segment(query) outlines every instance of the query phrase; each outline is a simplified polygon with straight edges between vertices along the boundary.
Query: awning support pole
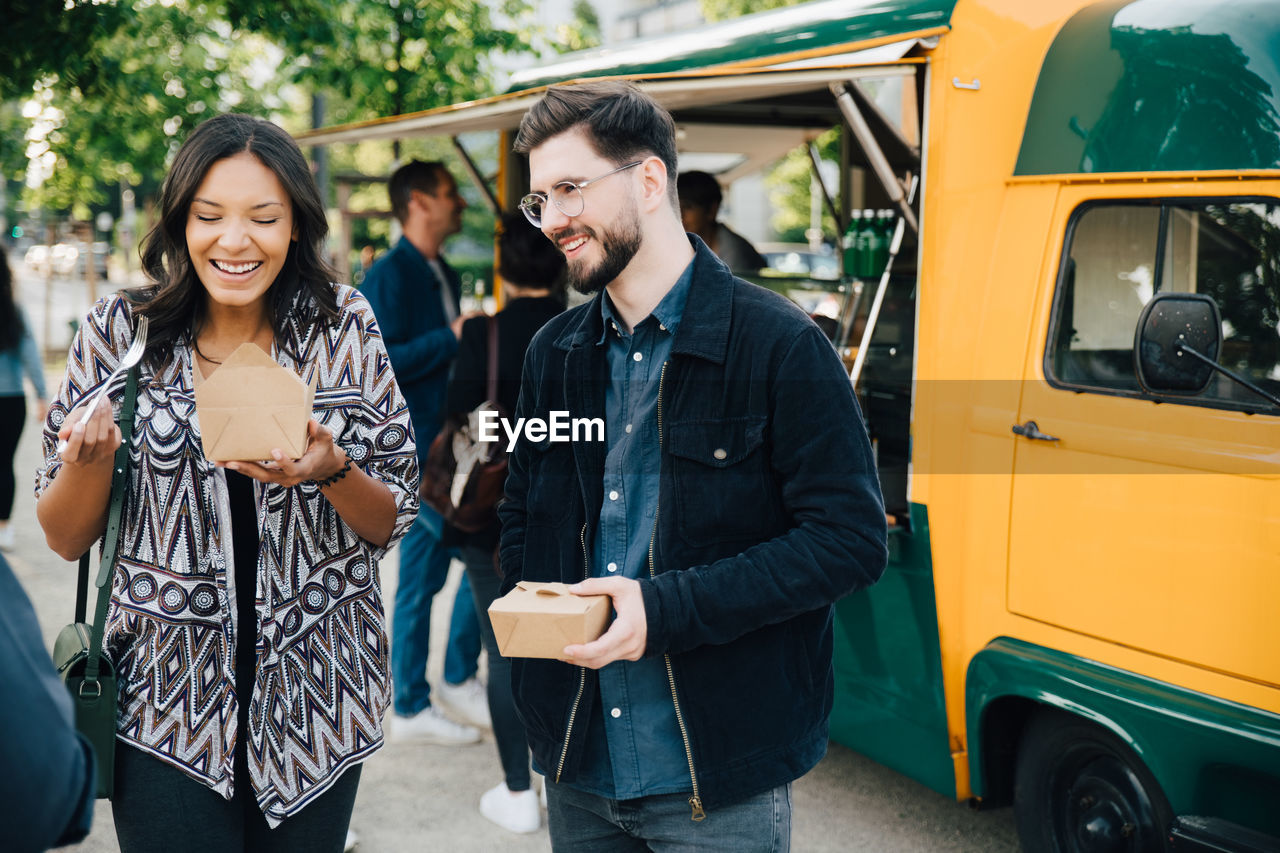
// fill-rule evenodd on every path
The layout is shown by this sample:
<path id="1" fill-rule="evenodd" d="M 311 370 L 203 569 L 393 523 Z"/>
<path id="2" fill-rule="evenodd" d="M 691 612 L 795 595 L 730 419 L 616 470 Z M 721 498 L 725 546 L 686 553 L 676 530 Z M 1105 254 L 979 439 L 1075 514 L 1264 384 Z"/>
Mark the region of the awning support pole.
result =
<path id="1" fill-rule="evenodd" d="M 451 136 L 450 139 L 455 149 L 472 181 L 481 191 L 484 199 L 492 214 L 496 217 L 500 217 L 502 213 L 500 205 L 496 197 L 485 178 L 482 176 L 474 162 L 459 140 L 457 136 Z"/>
<path id="2" fill-rule="evenodd" d="M 814 142 L 810 141 L 806 147 L 810 158 L 814 176 L 823 196 L 826 205 L 835 223 L 837 240 L 845 229 L 845 224 L 822 176 L 820 165 L 820 159 Z"/>
<path id="3" fill-rule="evenodd" d="M 853 83 L 831 83 L 830 88 L 846 121 L 891 200 L 901 213 L 902 219 L 918 234 L 919 226 L 901 181 L 897 177 L 857 105 L 848 88 Z"/>
<path id="4" fill-rule="evenodd" d="M 896 224 L 887 260 L 876 292 L 873 300 L 850 374 L 851 383 L 856 391 L 862 370 L 877 323 L 889 282 L 893 264 L 900 250 L 905 230 L 905 218 L 899 218 Z M 905 197 L 908 207 L 915 194 L 919 180 L 917 176 L 912 181 L 910 189 Z"/>

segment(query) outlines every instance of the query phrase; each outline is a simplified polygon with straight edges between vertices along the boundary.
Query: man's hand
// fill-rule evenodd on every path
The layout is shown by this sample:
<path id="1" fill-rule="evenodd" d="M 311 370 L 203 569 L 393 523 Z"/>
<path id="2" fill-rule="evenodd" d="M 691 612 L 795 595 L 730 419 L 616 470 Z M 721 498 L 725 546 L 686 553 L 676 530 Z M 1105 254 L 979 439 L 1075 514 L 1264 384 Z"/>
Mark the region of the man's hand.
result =
<path id="1" fill-rule="evenodd" d="M 308 422 L 308 448 L 298 460 L 289 460 L 279 448 L 272 451 L 273 461 L 253 462 L 225 462 L 225 468 L 237 471 L 261 482 L 292 486 L 305 481 L 324 479 L 334 474 L 344 466 L 345 453 L 334 444 L 332 433 L 314 419 Z"/>
<path id="2" fill-rule="evenodd" d="M 485 312 L 481 310 L 474 310 L 458 315 L 450 325 L 451 330 L 457 339 L 461 338 L 463 324 L 469 319 L 479 316 L 484 316 Z"/>
<path id="3" fill-rule="evenodd" d="M 564 653 L 567 662 L 597 670 L 616 660 L 638 661 L 643 655 L 647 640 L 647 625 L 643 599 L 639 582 L 628 577 L 590 578 L 568 588 L 571 593 L 579 595 L 609 595 L 617 616 L 606 632 L 592 643 L 565 646 Z"/>

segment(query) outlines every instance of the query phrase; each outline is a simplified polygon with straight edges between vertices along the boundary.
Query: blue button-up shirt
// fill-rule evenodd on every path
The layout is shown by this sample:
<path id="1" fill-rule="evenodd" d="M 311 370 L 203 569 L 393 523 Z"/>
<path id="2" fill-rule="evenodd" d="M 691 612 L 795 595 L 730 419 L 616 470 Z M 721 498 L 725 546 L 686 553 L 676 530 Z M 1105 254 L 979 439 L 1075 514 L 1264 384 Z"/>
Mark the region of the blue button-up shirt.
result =
<path id="1" fill-rule="evenodd" d="M 681 320 L 692 277 L 692 262 L 657 306 L 630 334 L 616 315 L 607 292 L 601 301 L 605 332 L 597 345 L 605 347 L 610 379 L 605 398 L 607 454 L 604 471 L 604 497 L 592 554 L 592 576 L 605 577 L 619 574 L 634 579 L 649 577 L 649 551 L 659 505 L 660 448 L 656 408 L 663 366 L 671 353 L 672 341 Z M 573 785 L 616 800 L 691 791 L 691 778 L 664 659 L 658 655 L 635 662 L 617 661 L 599 671 L 600 701 L 589 728 L 582 772 Z"/>

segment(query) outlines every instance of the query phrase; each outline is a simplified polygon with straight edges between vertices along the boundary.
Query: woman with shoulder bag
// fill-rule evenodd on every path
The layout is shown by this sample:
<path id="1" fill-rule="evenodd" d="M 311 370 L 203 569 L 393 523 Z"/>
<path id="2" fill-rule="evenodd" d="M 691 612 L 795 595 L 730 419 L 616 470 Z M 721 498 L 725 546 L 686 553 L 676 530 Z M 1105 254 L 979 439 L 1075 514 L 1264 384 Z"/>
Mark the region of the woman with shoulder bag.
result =
<path id="1" fill-rule="evenodd" d="M 378 560 L 410 525 L 417 511 L 417 462 L 407 409 L 395 383 L 372 312 L 362 296 L 335 280 L 321 256 L 327 226 L 319 193 L 297 144 L 274 123 L 243 115 L 221 115 L 200 125 L 180 148 L 161 192 L 161 219 L 146 239 L 142 260 L 150 285 L 99 300 L 79 329 L 45 427 L 36 512 L 52 548 L 73 560 L 103 536 L 114 452 L 122 439 L 109 404 L 80 424 L 86 402 L 127 351 L 141 316 L 150 324 L 140 370 L 123 513 L 104 644 L 120 683 L 113 813 L 121 851 L 340 851 L 344 844 L 363 761 L 382 745 L 381 722 L 391 691 Z M 316 388 L 305 451 L 294 460 L 278 449 L 264 461 L 212 463 L 205 456 L 195 405 L 195 383 L 214 375 L 228 355 L 248 342 Z"/>
<path id="2" fill-rule="evenodd" d="M 488 323 L 498 324 L 497 403 L 505 416 L 515 411 L 524 356 L 532 337 L 546 322 L 564 309 L 564 258 L 560 251 L 518 211 L 503 216 L 498 237 L 499 271 L 503 281 L 504 308 L 492 317 L 476 317 L 464 324 L 448 390 L 446 415 L 463 417 L 487 400 L 488 356 Z M 492 523 L 475 534 L 447 529 L 445 543 L 458 544 L 481 624 L 482 639 L 488 662 L 487 694 L 495 739 L 505 776 L 504 782 L 481 796 L 480 811 L 486 818 L 514 832 L 532 832 L 541 825 L 538 798 L 531 788 L 529 750 L 523 726 L 516 714 L 511 690 L 509 661 L 499 654 L 487 607 L 498 597 L 501 580 L 495 568 L 500 528 L 495 512 Z"/>

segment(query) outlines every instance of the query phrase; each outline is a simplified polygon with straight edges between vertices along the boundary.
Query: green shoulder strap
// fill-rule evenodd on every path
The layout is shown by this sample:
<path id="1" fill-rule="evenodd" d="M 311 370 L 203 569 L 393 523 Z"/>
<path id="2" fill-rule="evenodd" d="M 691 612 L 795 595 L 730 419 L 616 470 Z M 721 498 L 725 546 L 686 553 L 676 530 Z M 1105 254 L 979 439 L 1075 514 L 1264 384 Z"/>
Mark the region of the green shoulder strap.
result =
<path id="1" fill-rule="evenodd" d="M 118 553 L 120 527 L 132 441 L 139 368 L 135 366 L 129 371 L 119 424 L 123 440 L 116 452 L 113 464 L 110 505 L 99 569 L 95 583 L 99 590 L 92 631 L 91 644 L 85 672 L 85 682 L 96 682 L 99 674 L 107 611 L 111 595 L 111 584 L 109 583 Z M 82 565 L 87 570 L 87 559 L 82 557 Z"/>

